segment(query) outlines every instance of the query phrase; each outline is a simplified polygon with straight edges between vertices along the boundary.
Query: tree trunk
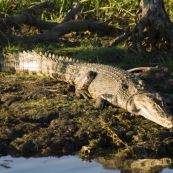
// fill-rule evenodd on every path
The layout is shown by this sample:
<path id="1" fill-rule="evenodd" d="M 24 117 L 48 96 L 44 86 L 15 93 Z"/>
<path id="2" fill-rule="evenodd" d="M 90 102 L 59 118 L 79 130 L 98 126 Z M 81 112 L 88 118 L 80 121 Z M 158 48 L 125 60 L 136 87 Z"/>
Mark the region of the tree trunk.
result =
<path id="1" fill-rule="evenodd" d="M 136 25 L 134 29 L 133 28 L 132 36 L 130 40 L 132 44 L 132 47 L 138 50 L 138 52 L 142 53 L 145 51 L 149 52 L 153 51 L 157 51 L 159 50 L 169 52 L 173 52 L 173 25 L 170 19 L 165 10 L 163 0 L 142 0 L 142 9 L 137 13 L 136 20 Z"/>

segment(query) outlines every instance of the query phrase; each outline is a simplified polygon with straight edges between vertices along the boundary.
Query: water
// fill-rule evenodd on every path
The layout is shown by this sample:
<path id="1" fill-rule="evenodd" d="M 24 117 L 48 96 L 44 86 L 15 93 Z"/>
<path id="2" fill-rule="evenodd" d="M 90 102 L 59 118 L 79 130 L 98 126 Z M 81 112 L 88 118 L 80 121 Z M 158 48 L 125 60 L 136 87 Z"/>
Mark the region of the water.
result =
<path id="1" fill-rule="evenodd" d="M 24 158 L 22 157 L 14 158 L 10 156 L 2 156 L 4 157 L 0 157 L 0 172 L 5 173 L 21 173 L 25 172 L 26 173 L 59 173 L 86 173 L 90 172 L 101 173 L 119 173 L 123 172 L 124 173 L 128 172 L 129 173 L 133 173 L 133 171 L 139 169 L 135 166 L 134 165 L 139 162 L 130 162 L 132 168 L 132 169 L 125 170 L 122 168 L 117 169 L 115 164 L 113 164 L 112 160 L 105 160 L 102 158 L 100 158 L 95 161 L 87 162 L 83 162 L 82 159 L 77 156 L 64 156 L 59 158 L 57 157 L 53 157 L 31 158 Z M 173 173 L 173 169 L 166 168 L 173 164 L 172 160 L 172 158 L 170 163 L 168 163 L 169 158 L 165 163 L 165 159 L 163 160 L 156 160 L 158 161 L 152 160 L 152 162 L 151 167 L 155 167 L 150 170 L 150 173 Z M 145 166 L 151 161 L 147 162 L 145 161 L 147 160 L 140 160 L 143 162 L 142 165 Z M 148 172 L 147 170 L 144 170 L 140 171 L 136 171 L 142 173 Z M 104 164 L 98 163 L 100 162 L 104 162 Z M 151 169 L 148 166 L 147 169 Z M 159 164 L 163 164 L 162 166 Z M 128 165 L 128 169 L 129 167 L 130 165 Z M 157 168 L 158 166 L 158 169 L 154 169 Z M 157 163 L 156 165 L 154 164 Z"/>

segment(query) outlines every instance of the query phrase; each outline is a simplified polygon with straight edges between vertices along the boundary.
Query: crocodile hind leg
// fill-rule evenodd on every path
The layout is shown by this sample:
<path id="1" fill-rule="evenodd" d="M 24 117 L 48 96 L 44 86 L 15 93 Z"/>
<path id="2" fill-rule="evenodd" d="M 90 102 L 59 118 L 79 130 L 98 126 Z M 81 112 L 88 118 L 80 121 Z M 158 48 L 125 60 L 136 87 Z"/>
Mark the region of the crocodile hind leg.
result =
<path id="1" fill-rule="evenodd" d="M 85 98 L 91 98 L 91 96 L 89 92 L 88 93 L 88 88 L 90 84 L 96 76 L 97 75 L 96 72 L 90 71 L 89 70 L 86 74 L 79 78 L 78 78 L 76 83 L 77 83 L 75 86 L 76 89 L 75 90 L 76 96 L 80 98 L 82 96 Z"/>

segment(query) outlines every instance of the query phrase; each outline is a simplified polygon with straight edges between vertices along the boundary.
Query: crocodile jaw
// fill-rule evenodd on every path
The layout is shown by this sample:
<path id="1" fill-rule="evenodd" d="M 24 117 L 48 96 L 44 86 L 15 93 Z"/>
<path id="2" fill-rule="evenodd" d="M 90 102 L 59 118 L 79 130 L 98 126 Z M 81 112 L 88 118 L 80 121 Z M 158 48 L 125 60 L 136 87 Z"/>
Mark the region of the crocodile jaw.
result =
<path id="1" fill-rule="evenodd" d="M 142 107 L 141 106 L 140 112 L 139 110 L 138 115 L 141 115 L 146 118 L 162 126 L 168 128 L 172 128 L 173 126 L 173 122 L 167 117 L 170 115 L 166 115 L 164 118 L 157 114 L 153 113 L 153 114 L 149 112 L 146 108 Z"/>
<path id="2" fill-rule="evenodd" d="M 132 113 L 136 115 L 140 115 L 162 126 L 168 128 L 172 128 L 173 126 L 173 117 L 171 114 L 164 101 L 163 98 L 160 97 L 158 93 L 144 93 L 140 94 L 134 95 L 128 103 L 127 106 L 127 110 Z"/>

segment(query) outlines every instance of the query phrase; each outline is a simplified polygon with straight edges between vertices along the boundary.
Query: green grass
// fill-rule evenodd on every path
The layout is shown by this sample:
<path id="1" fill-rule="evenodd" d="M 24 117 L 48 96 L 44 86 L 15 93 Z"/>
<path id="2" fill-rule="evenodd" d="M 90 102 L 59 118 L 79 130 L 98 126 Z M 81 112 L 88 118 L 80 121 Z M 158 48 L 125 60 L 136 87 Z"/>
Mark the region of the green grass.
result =
<path id="1" fill-rule="evenodd" d="M 173 9 L 172 11 L 173 7 L 173 1 L 168 0 L 164 0 L 165 6 L 165 8 L 167 12 L 170 17 L 171 21 L 173 21 Z"/>
<path id="2" fill-rule="evenodd" d="M 82 11 L 78 13 L 77 18 L 83 17 L 92 19 L 96 18 L 100 20 L 101 21 L 107 21 L 112 22 L 112 21 L 116 22 L 117 25 L 123 25 L 127 27 L 128 26 L 128 22 L 130 22 L 134 21 L 134 19 L 135 13 L 139 6 L 138 1 L 134 0 L 129 1 L 125 0 L 116 0 L 118 1 L 110 0 L 93 0 L 91 1 L 87 0 L 83 0 L 83 6 Z M 50 9 L 44 9 L 38 10 L 38 13 L 36 13 L 37 17 L 40 17 L 41 19 L 58 21 L 59 20 L 64 16 L 69 9 L 71 9 L 74 4 L 75 3 L 80 1 L 78 0 L 52 0 L 51 2 L 55 3 L 57 8 L 57 9 L 53 11 Z M 40 2 L 40 0 L 33 0 L 29 1 L 21 0 L 0 0 L 1 6 L 0 17 L 5 17 L 9 15 L 21 13 L 29 7 Z M 165 4 L 165 8 L 173 21 L 173 10 L 172 12 L 173 5 L 173 1 L 168 0 L 164 0 Z M 120 21 L 118 20 L 117 22 L 117 18 L 123 17 L 122 18 L 124 19 Z"/>
<path id="3" fill-rule="evenodd" d="M 34 44 L 27 46 L 26 44 L 23 48 L 22 43 L 21 43 L 10 45 L 4 49 L 5 54 L 6 53 L 11 53 L 26 50 L 24 51 L 31 50 L 35 50 L 38 54 L 39 52 L 46 53 L 44 52 L 50 53 L 61 56 L 67 56 L 74 59 L 79 60 L 90 63 L 99 63 L 104 64 L 111 65 L 122 68 L 127 68 L 139 66 L 142 66 L 141 61 L 141 60 L 138 55 L 133 54 L 135 55 L 129 54 L 129 53 L 128 49 L 125 43 L 120 44 L 115 47 L 110 47 L 100 46 L 97 39 L 91 38 L 87 38 L 84 40 L 80 40 L 78 44 L 77 42 L 71 43 L 64 43 L 64 42 L 60 40 L 59 42 L 55 43 L 56 42 L 46 44 L 38 43 L 34 45 Z M 104 42 L 102 39 L 102 45 L 106 44 L 107 40 Z"/>
<path id="4" fill-rule="evenodd" d="M 104 63 L 118 66 L 122 67 L 126 64 L 133 66 L 140 66 L 140 59 L 134 58 L 128 54 L 125 44 L 118 45 L 117 47 L 111 48 L 107 48 L 106 46 L 112 38 L 104 39 L 95 33 L 85 32 L 81 38 L 77 40 L 77 35 L 73 34 L 72 39 L 74 40 L 59 40 L 59 42 L 45 43 L 39 43 L 31 44 L 26 39 L 26 43 L 22 43 L 18 42 L 14 43 L 9 43 L 6 45 L 0 45 L 0 52 L 9 53 L 26 50 L 34 50 L 37 52 L 50 52 L 59 55 L 68 56 L 77 59 L 83 60 L 87 62 L 96 63 Z M 83 19 L 96 20 L 109 23 L 123 29 L 132 27 L 135 25 L 134 20 L 135 13 L 139 6 L 138 1 L 134 0 L 130 1 L 122 0 L 113 1 L 115 0 L 95 0 L 91 1 L 87 0 L 84 0 L 82 9 L 76 16 L 77 19 Z M 68 10 L 71 9 L 75 2 L 79 2 L 79 0 L 76 1 L 72 0 L 51 0 L 56 4 L 57 10 L 52 11 L 51 9 L 41 9 L 37 11 L 34 15 L 38 18 L 48 21 L 55 21 L 59 22 L 65 15 Z M 39 3 L 41 1 L 35 0 L 28 1 L 20 0 L 0 0 L 1 8 L 0 13 L 0 17 L 3 18 L 15 14 L 21 13 L 26 9 L 32 5 Z M 173 1 L 165 0 L 165 7 L 172 21 L 173 21 Z M 173 63 L 172 58 L 160 58 L 159 63 L 167 66 L 172 68 Z M 81 33 L 78 33 L 80 37 Z"/>
<path id="5" fill-rule="evenodd" d="M 165 58 L 161 56 L 157 59 L 159 59 L 159 63 L 164 66 L 168 68 L 172 71 L 173 71 L 173 59 L 169 56 L 168 56 Z"/>

